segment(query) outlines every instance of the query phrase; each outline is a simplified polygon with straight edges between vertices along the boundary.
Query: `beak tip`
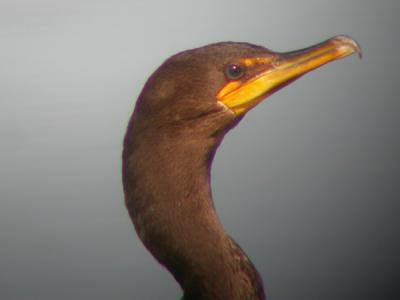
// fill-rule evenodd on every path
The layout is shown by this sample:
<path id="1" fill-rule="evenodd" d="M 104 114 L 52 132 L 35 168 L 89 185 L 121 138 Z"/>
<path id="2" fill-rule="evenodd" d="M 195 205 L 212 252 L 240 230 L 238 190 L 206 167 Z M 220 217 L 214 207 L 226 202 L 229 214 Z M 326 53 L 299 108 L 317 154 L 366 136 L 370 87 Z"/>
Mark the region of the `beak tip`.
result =
<path id="1" fill-rule="evenodd" d="M 349 48 L 350 52 L 353 53 L 357 53 L 359 58 L 361 59 L 363 56 L 362 50 L 360 46 L 354 39 L 349 36 L 345 35 L 339 35 L 331 39 L 332 42 L 341 44 L 342 45 Z"/>

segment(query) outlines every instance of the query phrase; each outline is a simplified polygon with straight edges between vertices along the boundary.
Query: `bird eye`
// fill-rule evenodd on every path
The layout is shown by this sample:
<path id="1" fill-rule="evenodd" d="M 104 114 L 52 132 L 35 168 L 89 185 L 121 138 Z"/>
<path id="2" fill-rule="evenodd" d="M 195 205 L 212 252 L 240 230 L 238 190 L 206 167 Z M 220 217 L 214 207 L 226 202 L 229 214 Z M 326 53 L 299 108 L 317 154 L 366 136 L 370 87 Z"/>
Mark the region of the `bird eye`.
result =
<path id="1" fill-rule="evenodd" d="M 226 75 L 229 79 L 234 80 L 238 79 L 239 78 L 244 74 L 244 70 L 243 69 L 240 65 L 234 64 L 229 64 L 226 70 Z"/>

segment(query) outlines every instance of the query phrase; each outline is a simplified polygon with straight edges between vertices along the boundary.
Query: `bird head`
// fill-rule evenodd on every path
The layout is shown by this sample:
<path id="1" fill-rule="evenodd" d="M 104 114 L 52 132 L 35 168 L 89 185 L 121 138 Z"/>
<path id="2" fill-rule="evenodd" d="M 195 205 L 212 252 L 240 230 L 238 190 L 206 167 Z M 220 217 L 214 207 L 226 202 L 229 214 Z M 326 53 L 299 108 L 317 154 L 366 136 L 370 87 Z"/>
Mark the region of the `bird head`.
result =
<path id="1" fill-rule="evenodd" d="M 361 49 L 354 40 L 346 36 L 337 36 L 319 44 L 303 49 L 285 53 L 272 51 L 266 48 L 246 43 L 225 42 L 213 44 L 179 53 L 166 60 L 153 74 L 147 82 L 139 98 L 135 114 L 146 116 L 145 120 L 152 120 L 150 126 L 163 126 L 185 124 L 189 121 L 211 120 L 213 115 L 225 120 L 216 122 L 215 129 L 225 128 L 241 119 L 246 113 L 273 93 L 305 74 L 327 63 L 347 56 L 356 52 L 361 56 Z"/>

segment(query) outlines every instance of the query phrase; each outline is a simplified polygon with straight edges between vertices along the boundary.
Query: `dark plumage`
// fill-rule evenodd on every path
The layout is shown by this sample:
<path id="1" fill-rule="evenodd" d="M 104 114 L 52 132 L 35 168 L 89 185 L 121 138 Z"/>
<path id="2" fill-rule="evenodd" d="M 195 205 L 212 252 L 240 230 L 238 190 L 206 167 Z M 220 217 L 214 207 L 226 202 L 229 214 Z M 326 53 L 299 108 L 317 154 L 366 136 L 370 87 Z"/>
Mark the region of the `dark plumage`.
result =
<path id="1" fill-rule="evenodd" d="M 293 54 L 278 54 L 261 47 L 249 44 L 228 42 L 214 44 L 180 53 L 166 60 L 148 80 L 139 97 L 125 136 L 123 155 L 123 181 L 126 204 L 140 239 L 155 258 L 171 272 L 184 291 L 184 299 L 265 299 L 261 277 L 245 253 L 224 230 L 214 208 L 210 186 L 210 170 L 215 151 L 226 133 L 238 123 L 246 111 L 256 104 L 250 104 L 260 100 L 311 69 L 306 70 L 272 87 L 264 88 L 259 94 L 250 96 L 243 101 L 241 95 L 233 97 L 241 101 L 240 106 L 231 103 L 232 91 L 236 92 L 236 85 L 240 85 L 243 90 L 252 90 L 247 85 L 274 67 L 277 59 L 293 60 Z M 234 70 L 226 71 L 234 63 Z M 307 55 L 311 50 L 303 50 Z"/>

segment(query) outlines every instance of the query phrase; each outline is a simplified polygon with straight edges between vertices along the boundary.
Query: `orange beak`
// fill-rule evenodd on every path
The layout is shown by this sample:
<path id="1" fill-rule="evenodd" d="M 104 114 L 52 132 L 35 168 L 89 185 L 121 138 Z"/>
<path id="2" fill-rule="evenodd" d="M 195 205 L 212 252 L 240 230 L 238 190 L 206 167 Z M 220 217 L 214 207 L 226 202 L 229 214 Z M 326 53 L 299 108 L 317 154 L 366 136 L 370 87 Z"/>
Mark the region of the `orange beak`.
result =
<path id="1" fill-rule="evenodd" d="M 267 67 L 245 81 L 231 81 L 222 88 L 217 95 L 217 99 L 227 106 L 239 116 L 244 114 L 274 92 L 278 90 L 301 76 L 325 64 L 348 56 L 354 53 L 358 53 L 360 57 L 362 55 L 360 46 L 352 39 L 346 36 L 337 36 L 324 42 L 308 48 L 291 52 L 283 53 L 272 53 L 272 56 L 267 58 L 263 57 L 245 58 L 242 63 L 246 66 L 251 66 L 255 64 L 263 64 Z"/>

